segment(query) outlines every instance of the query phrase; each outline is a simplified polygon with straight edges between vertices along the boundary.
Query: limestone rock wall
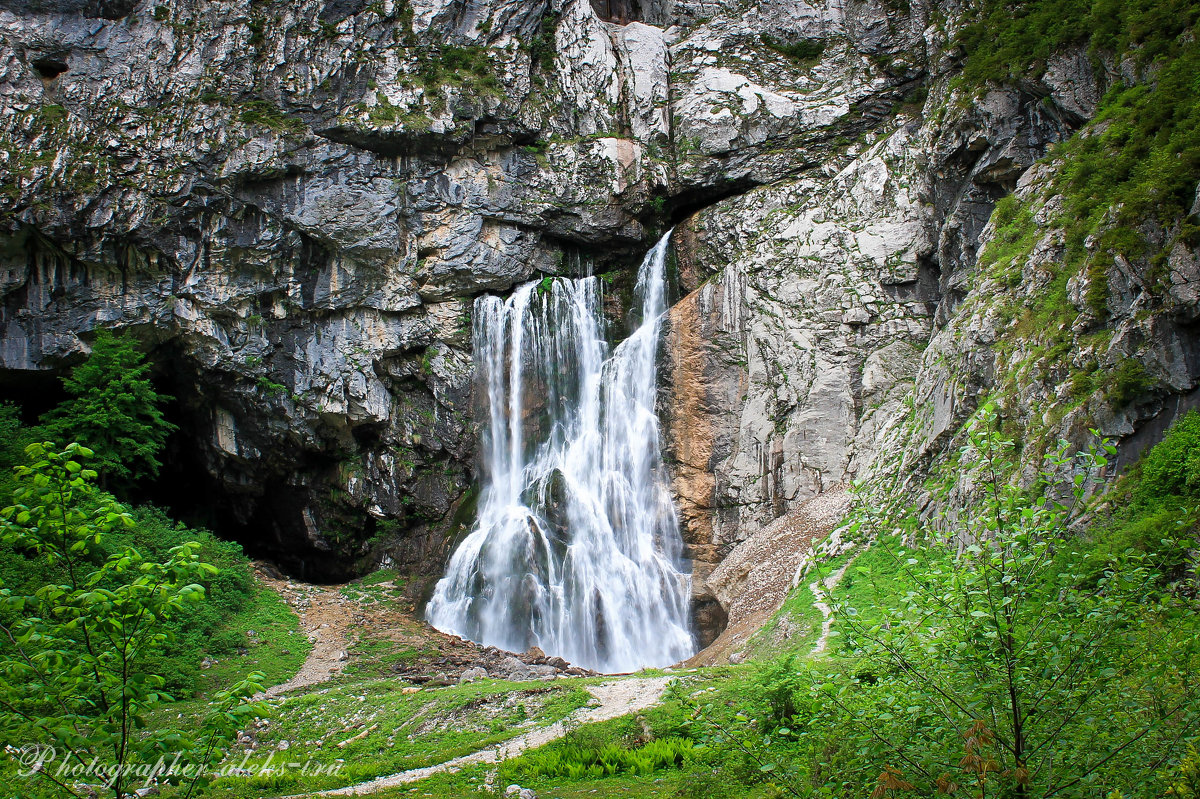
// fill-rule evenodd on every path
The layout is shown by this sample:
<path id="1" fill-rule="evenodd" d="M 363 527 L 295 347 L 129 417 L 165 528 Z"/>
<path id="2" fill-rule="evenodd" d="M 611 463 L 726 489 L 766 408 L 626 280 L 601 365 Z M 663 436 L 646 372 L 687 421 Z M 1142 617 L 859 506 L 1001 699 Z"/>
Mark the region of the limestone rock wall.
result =
<path id="1" fill-rule="evenodd" d="M 471 410 L 470 303 L 479 292 L 500 292 L 537 275 L 635 264 L 653 227 L 735 191 L 801 174 L 825 158 L 826 142 L 867 130 L 920 75 L 920 67 L 893 57 L 920 39 L 920 16 L 861 4 L 774 3 L 729 13 L 723 6 L 665 2 L 635 6 L 640 21 L 610 25 L 586 1 L 506 2 L 311 0 L 251 4 L 203 0 L 109 3 L 10 0 L 0 4 L 0 145 L 5 188 L 0 200 L 0 376 L 12 387 L 34 373 L 60 373 L 81 358 L 98 326 L 134 330 L 150 347 L 164 385 L 180 399 L 173 411 L 184 432 L 171 456 L 190 492 L 219 509 L 222 520 L 308 576 L 334 576 L 386 555 L 415 564 L 439 561 L 474 475 L 474 433 Z M 783 57 L 762 35 L 774 42 L 822 41 L 817 58 Z"/>
<path id="2" fill-rule="evenodd" d="M 470 310 L 474 297 L 546 275 L 606 272 L 621 287 L 658 232 L 675 223 L 678 301 L 669 313 L 662 404 L 685 535 L 700 578 L 739 542 L 812 496 L 866 475 L 902 473 L 915 489 L 1004 371 L 993 345 L 1006 334 L 997 299 L 1019 303 L 1037 292 L 1056 243 L 1052 229 L 1023 281 L 1002 285 L 975 267 L 996 200 L 1016 190 L 1037 198 L 1049 183 L 1029 166 L 1090 119 L 1105 88 L 1084 53 L 1062 53 L 1037 83 L 970 96 L 953 93 L 957 59 L 950 42 L 959 3 L 768 0 L 734 5 L 685 0 L 482 0 L 266 0 L 249 4 L 232 0 L 0 0 L 0 386 L 13 396 L 35 376 L 57 375 L 81 358 L 98 327 L 130 329 L 147 343 L 182 430 L 169 455 L 187 494 L 220 512 L 220 524 L 310 577 L 336 577 L 387 559 L 428 574 L 439 570 L 449 541 L 471 517 L 475 456 Z M 1125 264 L 1111 275 L 1110 337 L 1101 349 L 1081 328 L 1073 358 L 1012 380 L 1012 413 L 1024 423 L 1060 400 L 1061 371 L 1122 358 L 1144 359 L 1157 384 L 1144 403 L 1061 407 L 1039 425 L 1075 437 L 1086 418 L 1130 442 L 1153 438 L 1196 387 L 1197 254 L 1182 240 L 1171 253 L 1167 296 L 1152 285 L 1147 264 Z"/>
<path id="3" fill-rule="evenodd" d="M 1028 330 L 1029 320 L 1065 267 L 1064 234 L 1050 223 L 1063 198 L 1054 196 L 1055 163 L 1034 163 L 1088 122 L 1103 90 L 1081 53 L 1060 56 L 1039 84 L 960 97 L 953 88 L 954 66 L 939 62 L 939 36 L 927 30 L 928 94 L 919 106 L 897 105 L 884 122 L 825 152 L 819 163 L 799 177 L 774 180 L 702 210 L 685 222 L 676 240 L 684 298 L 670 310 L 668 428 L 688 545 L 697 558 L 717 563 L 739 543 L 816 495 L 855 480 L 875 479 L 935 515 L 969 502 L 969 479 L 945 494 L 932 495 L 926 483 L 961 445 L 963 427 L 985 400 L 996 404 L 1009 434 L 1022 441 L 1024 473 L 1032 476 L 1045 453 L 1061 439 L 1082 447 L 1094 442 L 1093 427 L 1121 445 L 1121 466 L 1158 438 L 1177 414 L 1200 403 L 1196 348 L 1195 250 L 1179 232 L 1188 223 L 1146 224 L 1139 232 L 1158 247 L 1170 242 L 1165 288 L 1149 258 L 1134 263 L 1120 257 L 1102 276 L 1109 288 L 1103 313 L 1088 309 L 1088 274 L 1070 279 L 1061 330 Z M 1034 205 L 1040 240 L 1029 258 L 1001 273 L 977 259 L 997 234 L 992 213 L 998 198 L 1012 194 Z M 1133 397 L 1122 397 L 1113 385 L 1122 364 L 1134 363 L 1145 381 Z"/>

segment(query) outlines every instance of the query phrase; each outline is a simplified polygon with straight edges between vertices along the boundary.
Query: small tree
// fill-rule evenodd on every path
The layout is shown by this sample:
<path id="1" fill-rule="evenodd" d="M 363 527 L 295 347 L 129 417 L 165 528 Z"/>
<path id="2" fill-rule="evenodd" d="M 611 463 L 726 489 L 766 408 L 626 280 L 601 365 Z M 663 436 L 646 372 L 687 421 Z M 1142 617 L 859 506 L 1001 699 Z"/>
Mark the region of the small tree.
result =
<path id="1" fill-rule="evenodd" d="M 820 686 L 832 722 L 856 726 L 863 737 L 860 759 L 932 792 L 958 788 L 974 796 L 1092 796 L 1101 788 L 1142 796 L 1182 740 L 1195 733 L 1200 716 L 1198 624 L 1189 600 L 1163 590 L 1160 567 L 1148 553 L 1134 550 L 1097 557 L 1069 526 L 1075 514 L 1055 497 L 1066 495 L 1077 510 L 1086 507 L 1087 473 L 1107 465 L 1113 446 L 1068 457 L 1064 448 L 1050 457 L 1030 489 L 1009 481 L 1016 467 L 1013 443 L 996 431 L 994 412 L 983 409 L 960 460 L 981 492 L 977 503 L 954 520 L 942 545 L 931 534 L 921 550 L 906 550 L 880 533 L 893 528 L 895 516 L 866 510 L 859 526 L 877 536 L 875 543 L 906 577 L 911 589 L 901 597 L 880 597 L 881 612 L 835 604 L 836 621 L 857 661 L 855 671 Z M 870 580 L 869 568 L 857 576 Z"/>
<path id="2" fill-rule="evenodd" d="M 1078 534 L 1078 512 L 1097 510 L 1087 498 L 1088 474 L 1107 465 L 1112 446 L 1070 457 L 1062 447 L 1025 489 L 1014 483 L 1015 446 L 996 431 L 996 415 L 985 407 L 960 454 L 963 471 L 948 479 L 974 485 L 978 499 L 935 532 L 912 510 L 882 506 L 863 493 L 849 533 L 873 542 L 847 570 L 840 596 L 856 596 L 855 607 L 843 600 L 831 603 L 842 644 L 832 657 L 803 664 L 797 675 L 809 688 L 796 690 L 790 719 L 780 719 L 777 700 L 764 709 L 741 694 L 724 709 L 719 701 L 684 701 L 693 711 L 692 727 L 716 753 L 750 761 L 784 792 L 797 797 L 943 795 L 981 799 L 1159 797 L 1184 746 L 1200 729 L 1200 622 L 1190 580 L 1176 579 L 1177 542 L 1117 548 L 1110 541 L 1090 542 Z M 1181 534 L 1195 545 L 1194 530 L 1176 527 L 1162 531 L 1163 538 Z M 1171 777 L 1172 795 L 1186 796 L 1186 778 Z M 1194 758 L 1177 767 L 1178 774 L 1194 773 Z M 774 676 L 765 671 L 760 679 L 765 690 Z M 870 599 L 863 583 L 877 587 Z"/>
<path id="3" fill-rule="evenodd" d="M 196 558 L 199 543 L 189 542 L 172 549 L 166 562 L 148 561 L 133 547 L 106 553 L 105 537 L 117 528 L 133 526 L 132 516 L 112 498 L 94 487 L 95 473 L 79 463 L 93 453 L 76 443 L 59 452 L 50 443 L 27 446 L 29 465 L 17 468 L 16 504 L 0 512 L 0 535 L 11 544 L 47 560 L 59 579 L 23 596 L 0 587 L 0 730 L 7 745 L 50 747 L 58 761 L 38 769 L 38 775 L 74 795 L 73 782 L 102 782 L 119 799 L 142 781 L 160 758 L 170 762 L 177 757 L 197 774 L 261 707 L 244 700 L 259 688 L 259 674 L 218 695 L 204 722 L 187 731 L 170 725 L 147 729 L 147 714 L 172 699 L 162 691 L 163 677 L 148 672 L 144 663 L 170 640 L 165 621 L 205 597 L 198 580 L 217 571 Z"/>
<path id="4" fill-rule="evenodd" d="M 64 388 L 72 397 L 54 409 L 43 419 L 48 437 L 58 441 L 84 441 L 96 454 L 96 468 L 102 486 L 125 485 L 144 478 L 156 476 L 161 466 L 158 457 L 175 425 L 165 419 L 161 406 L 172 398 L 156 391 L 148 377 L 149 367 L 132 338 L 101 329 L 86 360 L 63 379 Z"/>

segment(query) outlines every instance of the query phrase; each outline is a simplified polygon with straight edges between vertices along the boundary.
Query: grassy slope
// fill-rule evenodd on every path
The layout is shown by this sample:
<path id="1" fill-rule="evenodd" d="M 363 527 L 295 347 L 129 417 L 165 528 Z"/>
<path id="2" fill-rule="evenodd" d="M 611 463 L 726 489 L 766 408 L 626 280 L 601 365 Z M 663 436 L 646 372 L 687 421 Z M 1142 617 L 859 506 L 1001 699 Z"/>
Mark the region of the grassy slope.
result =
<path id="1" fill-rule="evenodd" d="M 414 768 L 437 764 L 496 744 L 536 727 L 554 722 L 586 703 L 590 695 L 575 683 L 513 683 L 489 680 L 458 686 L 403 693 L 404 684 L 396 680 L 348 681 L 276 701 L 268 724 L 254 733 L 259 747 L 244 767 L 257 771 L 275 750 L 273 763 L 309 761 L 321 765 L 342 764 L 336 775 L 303 776 L 292 769 L 280 774 L 220 780 L 211 793 L 218 797 L 255 797 L 343 786 Z M 286 740 L 287 750 L 278 749 Z"/>
<path id="2" fill-rule="evenodd" d="M 265 676 L 263 687 L 269 687 L 285 682 L 297 673 L 312 647 L 300 627 L 296 613 L 275 592 L 257 584 L 252 591 L 249 603 L 222 623 L 220 634 L 236 636 L 244 653 L 235 650 L 218 659 L 216 664 L 204 673 L 203 678 L 207 692 L 230 684 L 251 671 L 261 671 Z"/>
<path id="3" fill-rule="evenodd" d="M 520 683 L 492 680 L 441 688 L 416 688 L 390 673 L 390 666 L 436 650 L 436 644 L 413 616 L 405 594 L 405 585 L 393 571 L 378 571 L 340 589 L 341 594 L 357 603 L 376 622 L 359 626 L 350 642 L 351 660 L 346 669 L 329 682 L 270 701 L 271 713 L 250 731 L 254 741 L 252 754 L 233 752 L 223 765 L 235 765 L 256 772 L 265 766 L 277 773 L 219 779 L 207 795 L 227 797 L 259 797 L 338 787 L 438 763 L 492 746 L 536 727 L 556 722 L 590 700 L 585 687 L 595 679 Z M 296 671 L 310 645 L 296 628 L 294 612 L 274 592 L 259 587 L 259 600 L 229 622 L 229 629 L 237 630 L 248 651 L 222 660 L 205 674 L 211 688 L 254 667 L 268 672 L 268 683 L 283 682 Z M 200 702 L 173 704 L 163 713 L 199 713 Z M 311 763 L 309 774 L 280 764 Z M 336 767 L 336 773 L 310 773 Z"/>

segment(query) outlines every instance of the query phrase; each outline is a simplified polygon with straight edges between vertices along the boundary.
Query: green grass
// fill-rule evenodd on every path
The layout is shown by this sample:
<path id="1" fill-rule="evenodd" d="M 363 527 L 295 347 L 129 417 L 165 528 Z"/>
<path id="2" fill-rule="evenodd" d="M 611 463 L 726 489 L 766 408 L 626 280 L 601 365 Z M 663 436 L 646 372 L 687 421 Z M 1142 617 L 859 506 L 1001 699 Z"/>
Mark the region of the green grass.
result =
<path id="1" fill-rule="evenodd" d="M 259 125 L 279 133 L 289 133 L 293 134 L 302 132 L 306 127 L 303 121 L 295 117 L 288 116 L 279 108 L 271 103 L 264 100 L 252 100 L 242 104 L 238 117 L 241 122 L 248 125 Z"/>
<path id="2" fill-rule="evenodd" d="M 360 604 L 372 604 L 390 601 L 403 596 L 407 583 L 407 578 L 401 578 L 395 569 L 381 569 L 366 575 L 342 587 L 339 592 L 347 598 Z"/>
<path id="3" fill-rule="evenodd" d="M 493 782 L 501 790 L 514 782 L 535 791 L 541 799 L 578 799 L 600 797 L 656 797 L 701 796 L 689 784 L 695 783 L 694 772 L 704 773 L 711 765 L 689 754 L 679 767 L 661 767 L 649 774 L 620 773 L 611 775 L 578 777 L 534 775 L 524 768 L 532 762 L 572 750 L 594 752 L 619 750 L 625 752 L 645 751 L 648 743 L 688 738 L 687 711 L 679 696 L 697 695 L 717 697 L 719 703 L 747 695 L 761 669 L 757 667 L 720 667 L 687 673 L 680 678 L 678 690 L 667 694 L 665 701 L 638 714 L 573 728 L 566 737 L 503 764 Z M 468 767 L 457 774 L 440 774 L 413 784 L 377 794 L 382 799 L 405 797 L 435 797 L 447 799 L 488 795 L 482 791 L 490 767 Z M 767 784 L 761 781 L 747 785 L 717 785 L 710 796 L 736 796 L 754 799 L 775 795 Z"/>
<path id="4" fill-rule="evenodd" d="M 598 778 L 620 773 L 647 775 L 663 769 L 678 768 L 691 756 L 695 744 L 691 739 L 680 737 L 657 738 L 632 748 L 614 743 L 600 747 L 574 744 L 567 744 L 529 753 L 505 763 L 500 770 L 501 782 L 511 782 L 535 780 Z"/>
<path id="5" fill-rule="evenodd" d="M 760 630 L 753 634 L 744 650 L 750 659 L 767 660 L 791 653 L 807 654 L 815 644 L 823 627 L 824 617 L 815 604 L 816 599 L 810 587 L 813 582 L 826 580 L 855 553 L 846 553 L 828 561 L 817 563 L 796 588 L 790 591 L 779 609 Z M 788 631 L 787 637 L 783 638 L 784 630 Z"/>
<path id="6" fill-rule="evenodd" d="M 288 759 L 325 764 L 343 763 L 338 773 L 306 776 L 294 773 L 223 779 L 213 787 L 213 796 L 258 797 L 270 792 L 286 793 L 339 787 L 414 768 L 437 764 L 496 744 L 534 728 L 559 720 L 587 702 L 591 695 L 576 683 L 516 683 L 491 680 L 444 688 L 404 693 L 404 682 L 395 679 L 341 684 L 278 700 L 271 723 L 258 734 L 258 748 L 246 766 L 252 771 L 286 740 Z"/>
<path id="7" fill-rule="evenodd" d="M 415 663 L 423 656 L 431 655 L 435 651 L 432 648 L 394 642 L 383 638 L 372 637 L 367 630 L 358 630 L 356 637 L 351 640 L 349 649 L 352 659 L 343 672 L 349 677 L 360 678 L 386 675 L 394 665 Z"/>
<path id="8" fill-rule="evenodd" d="M 519 783 L 536 791 L 540 799 L 625 799 L 646 797 L 673 798 L 679 796 L 679 783 L 685 772 L 675 769 L 642 776 L 624 774 L 594 779 L 572 780 L 568 779 L 532 780 Z M 480 790 L 485 783 L 488 769 L 484 767 L 471 767 L 455 774 L 441 774 L 410 785 L 375 794 L 376 799 L 408 799 L 412 797 L 433 797 L 437 799 L 477 799 L 482 796 L 497 796 Z M 739 790 L 736 796 L 746 799 L 773 796 L 765 785 L 751 789 Z M 507 785 L 500 785 L 501 792 Z"/>
<path id="9" fill-rule="evenodd" d="M 290 606 L 275 592 L 263 586 L 255 586 L 245 607 L 221 623 L 211 640 L 221 643 L 216 665 L 202 673 L 202 680 L 210 690 L 229 685 L 253 670 L 265 674 L 264 687 L 280 684 L 294 676 L 304 662 L 312 646 L 300 628 L 298 618 Z M 253 629 L 254 637 L 248 634 Z"/>

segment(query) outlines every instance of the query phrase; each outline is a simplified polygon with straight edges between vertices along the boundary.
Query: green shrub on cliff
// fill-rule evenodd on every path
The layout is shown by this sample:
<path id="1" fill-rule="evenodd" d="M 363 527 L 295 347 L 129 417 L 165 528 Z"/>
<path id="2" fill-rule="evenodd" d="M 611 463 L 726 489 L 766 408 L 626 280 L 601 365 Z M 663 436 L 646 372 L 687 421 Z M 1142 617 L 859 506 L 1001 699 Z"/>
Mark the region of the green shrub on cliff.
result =
<path id="1" fill-rule="evenodd" d="M 1140 478 L 1133 492 L 1135 504 L 1146 507 L 1168 503 L 1186 502 L 1194 504 L 1200 501 L 1200 412 L 1192 410 L 1174 423 L 1161 443 L 1150 450 L 1142 464 Z"/>
<path id="2" fill-rule="evenodd" d="M 1189 552 L 1195 548 L 1200 517 L 1200 412 L 1193 410 L 1175 421 L 1162 440 L 1133 468 L 1116 493 L 1109 516 L 1095 523 L 1089 533 L 1098 552 L 1111 556 L 1128 551 L 1140 552 L 1155 563 L 1164 586 L 1177 588 L 1187 580 L 1195 578 L 1193 556 Z"/>

